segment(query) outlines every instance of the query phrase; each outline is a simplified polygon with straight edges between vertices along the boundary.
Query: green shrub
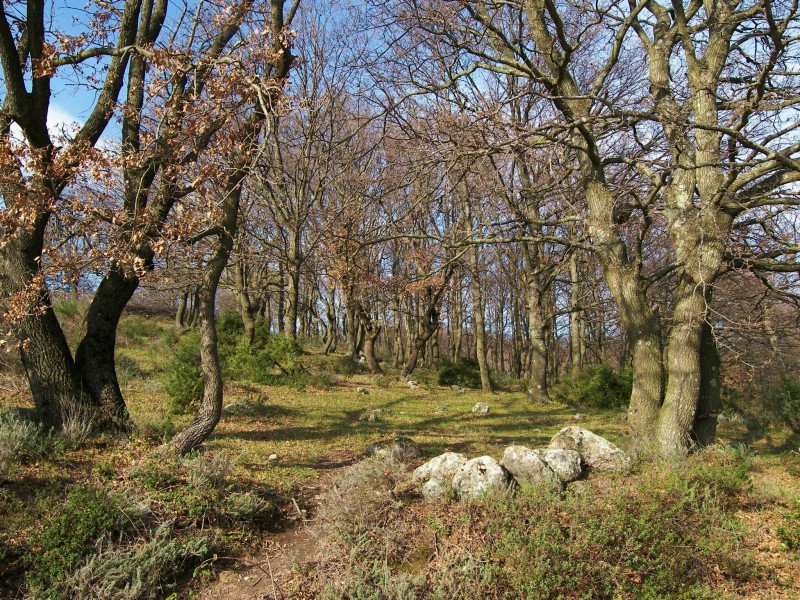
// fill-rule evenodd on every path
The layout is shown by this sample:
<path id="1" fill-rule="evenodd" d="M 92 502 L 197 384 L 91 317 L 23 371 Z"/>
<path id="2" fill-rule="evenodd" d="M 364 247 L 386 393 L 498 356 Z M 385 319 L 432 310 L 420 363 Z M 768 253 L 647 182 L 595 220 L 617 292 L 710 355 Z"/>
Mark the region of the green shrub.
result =
<path id="1" fill-rule="evenodd" d="M 481 380 L 478 362 L 476 359 L 460 358 L 455 362 L 446 357 L 441 359 L 441 366 L 438 372 L 438 381 L 439 385 L 448 386 L 456 385 L 468 388 L 477 389 L 481 387 Z"/>
<path id="2" fill-rule="evenodd" d="M 162 329 L 157 321 L 136 316 L 126 316 L 119 322 L 118 329 L 118 334 L 130 341 L 139 344 L 152 339 L 157 338 L 162 334 Z"/>
<path id="3" fill-rule="evenodd" d="M 606 364 L 586 366 L 576 375 L 558 383 L 553 389 L 553 395 L 556 400 L 562 403 L 585 407 L 604 409 L 619 408 L 626 406 L 629 402 L 632 389 L 632 378 L 629 371 L 617 372 Z"/>
<path id="4" fill-rule="evenodd" d="M 53 310 L 62 322 L 67 319 L 76 319 L 80 318 L 82 311 L 85 306 L 80 303 L 75 299 L 71 298 L 62 298 L 53 303 Z"/>
<path id="5" fill-rule="evenodd" d="M 176 429 L 171 412 L 169 410 L 159 413 L 151 413 L 149 412 L 138 415 L 135 420 L 135 431 L 138 436 L 144 439 L 162 442 L 170 439 L 176 434 Z"/>
<path id="6" fill-rule="evenodd" d="M 367 369 L 365 365 L 359 362 L 358 358 L 350 354 L 346 354 L 337 358 L 333 365 L 333 369 L 335 373 L 340 375 L 349 376 L 367 372 Z"/>
<path id="7" fill-rule="evenodd" d="M 777 391 L 778 403 L 780 415 L 786 424 L 796 433 L 800 433 L 800 381 L 797 380 L 793 381 L 785 381 L 779 386 Z"/>
<path id="8" fill-rule="evenodd" d="M 58 443 L 56 437 L 39 424 L 24 420 L 15 413 L 11 412 L 4 414 L 0 414 L 0 480 L 11 474 L 16 464 L 39 458 L 52 452 Z"/>
<path id="9" fill-rule="evenodd" d="M 202 399 L 203 389 L 203 375 L 200 365 L 199 335 L 195 332 L 191 332 L 180 339 L 175 348 L 173 356 L 168 360 L 163 377 L 164 390 L 169 398 L 168 408 L 172 413 L 179 414 L 189 412 Z"/>
<path id="10" fill-rule="evenodd" d="M 783 523 L 776 528 L 776 535 L 781 542 L 784 550 L 792 552 L 800 550 L 800 500 L 795 500 L 794 505 L 787 510 L 783 517 Z"/>
<path id="11" fill-rule="evenodd" d="M 86 558 L 95 552 L 97 545 L 111 539 L 112 534 L 120 531 L 123 521 L 118 500 L 104 491 L 81 485 L 75 485 L 68 489 L 66 500 L 33 536 L 32 550 L 26 558 L 29 568 L 26 578 L 30 586 L 35 589 L 46 588 L 53 583 L 61 581 Z"/>
<path id="12" fill-rule="evenodd" d="M 217 321 L 217 327 L 220 358 L 227 376 L 241 380 L 265 384 L 285 384 L 284 378 L 300 374 L 304 372 L 301 360 L 303 353 L 302 348 L 298 342 L 269 332 L 265 323 L 261 322 L 257 324 L 253 343 L 248 345 L 242 341 L 244 329 L 240 314 L 227 310 Z"/>
<path id="13" fill-rule="evenodd" d="M 176 484 L 179 480 L 182 474 L 182 466 L 180 458 L 169 452 L 156 452 L 134 468 L 131 474 L 135 478 L 139 480 L 145 489 L 156 490 L 162 490 Z"/>
<path id="14" fill-rule="evenodd" d="M 132 546 L 109 545 L 90 557 L 86 562 L 58 587 L 58 597 L 83 598 L 101 598 L 109 600 L 154 600 L 165 597 L 175 588 L 180 575 L 189 572 L 212 555 L 213 540 L 203 535 L 182 535 L 175 530 L 174 522 L 168 521 L 160 525 L 149 540 L 144 540 Z"/>
<path id="15" fill-rule="evenodd" d="M 128 378 L 142 378 L 147 374 L 141 368 L 135 359 L 125 354 L 120 354 L 116 356 L 115 365 L 118 375 L 121 374 Z"/>

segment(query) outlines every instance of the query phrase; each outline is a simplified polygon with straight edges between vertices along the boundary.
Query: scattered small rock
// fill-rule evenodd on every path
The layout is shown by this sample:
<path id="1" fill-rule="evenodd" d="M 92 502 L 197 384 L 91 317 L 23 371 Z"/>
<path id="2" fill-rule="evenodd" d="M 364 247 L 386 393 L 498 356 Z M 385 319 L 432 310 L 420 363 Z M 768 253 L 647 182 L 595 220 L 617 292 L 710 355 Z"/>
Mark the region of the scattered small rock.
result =
<path id="1" fill-rule="evenodd" d="M 279 459 L 278 455 L 273 453 L 269 455 L 268 460 L 270 462 L 275 462 L 279 460 Z"/>
<path id="2" fill-rule="evenodd" d="M 481 414 L 485 415 L 489 413 L 490 409 L 489 405 L 483 402 L 477 402 L 471 410 L 472 413 Z"/>
<path id="3" fill-rule="evenodd" d="M 408 462 L 420 456 L 420 452 L 416 443 L 408 437 L 400 436 L 391 439 L 381 440 L 369 445 L 363 454 L 368 457 L 372 456 L 385 459 L 392 459 L 399 462 Z"/>
<path id="4" fill-rule="evenodd" d="M 612 443 L 588 430 L 574 426 L 564 428 L 552 438 L 548 448 L 552 448 L 577 451 L 580 455 L 583 464 L 592 469 L 603 471 L 624 471 L 631 467 L 631 459 L 629 455 Z"/>
<path id="5" fill-rule="evenodd" d="M 385 411 L 379 408 L 377 409 L 368 409 L 364 412 L 363 412 L 359 418 L 360 421 L 375 422 L 380 421 Z"/>
<path id="6" fill-rule="evenodd" d="M 573 420 L 578 421 L 580 421 L 584 419 L 585 417 L 583 414 L 579 413 L 578 413 L 573 416 Z"/>
<path id="7" fill-rule="evenodd" d="M 250 405 L 246 403 L 242 402 L 238 402 L 229 404 L 223 408 L 223 413 L 230 416 L 241 415 L 253 415 L 255 412 L 254 408 Z"/>
<path id="8" fill-rule="evenodd" d="M 568 494 L 577 497 L 585 497 L 591 495 L 594 491 L 594 489 L 588 480 L 577 480 L 568 484 L 566 490 Z"/>
<path id="9" fill-rule="evenodd" d="M 418 389 L 419 387 L 418 383 L 412 380 L 408 380 L 407 382 L 407 386 L 411 389 Z"/>
<path id="10" fill-rule="evenodd" d="M 451 385 L 451 390 L 452 390 L 460 394 L 464 393 L 468 390 L 460 386 L 456 385 Z"/>
<path id="11" fill-rule="evenodd" d="M 369 394 L 369 390 L 367 388 L 361 387 L 357 387 L 356 389 L 356 393 L 359 394 L 367 395 Z"/>
<path id="12" fill-rule="evenodd" d="M 508 487 L 511 482 L 510 473 L 495 460 L 487 455 L 467 461 L 454 475 L 452 484 L 461 499 L 470 500 L 477 498 L 488 491 Z"/>

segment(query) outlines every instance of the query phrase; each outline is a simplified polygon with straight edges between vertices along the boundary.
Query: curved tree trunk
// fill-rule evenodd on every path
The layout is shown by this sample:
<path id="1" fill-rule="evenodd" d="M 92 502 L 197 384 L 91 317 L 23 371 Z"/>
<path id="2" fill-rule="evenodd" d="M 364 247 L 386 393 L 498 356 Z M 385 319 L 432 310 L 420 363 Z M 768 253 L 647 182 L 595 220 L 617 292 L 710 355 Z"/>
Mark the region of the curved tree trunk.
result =
<path id="1" fill-rule="evenodd" d="M 602 266 L 605 280 L 615 300 L 622 325 L 628 338 L 632 362 L 633 385 L 628 414 L 628 424 L 634 436 L 642 443 L 654 438 L 664 391 L 664 366 L 662 360 L 662 345 L 659 315 L 651 308 L 646 295 L 646 285 L 639 275 L 638 267 L 629 258 L 625 244 L 615 227 L 612 212 L 614 203 L 610 193 L 599 181 L 589 180 L 585 183 L 585 190 L 590 209 L 589 232 L 593 239 L 593 246 Z"/>
<path id="2" fill-rule="evenodd" d="M 223 381 L 219 357 L 215 313 L 215 301 L 221 275 L 226 266 L 233 247 L 233 237 L 236 231 L 241 192 L 239 180 L 232 189 L 228 191 L 220 207 L 222 212 L 222 232 L 218 236 L 215 248 L 204 269 L 197 296 L 198 305 L 201 365 L 204 380 L 203 397 L 197 414 L 191 424 L 184 430 L 175 436 L 169 444 L 169 448 L 181 456 L 200 446 L 215 428 L 221 416 L 223 399 Z"/>

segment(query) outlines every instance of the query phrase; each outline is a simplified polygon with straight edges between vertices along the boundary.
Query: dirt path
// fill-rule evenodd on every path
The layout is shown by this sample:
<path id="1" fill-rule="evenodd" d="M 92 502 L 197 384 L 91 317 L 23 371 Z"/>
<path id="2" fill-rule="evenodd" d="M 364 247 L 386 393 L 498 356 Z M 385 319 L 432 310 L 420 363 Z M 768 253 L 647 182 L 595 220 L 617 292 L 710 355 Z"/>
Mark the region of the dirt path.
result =
<path id="1" fill-rule="evenodd" d="M 230 566 L 225 566 L 219 573 L 219 577 L 200 593 L 199 598 L 213 598 L 217 600 L 281 600 L 292 597 L 288 594 L 292 581 L 296 578 L 303 565 L 314 561 L 318 553 L 319 529 L 314 522 L 306 522 L 291 530 L 269 536 L 260 552 L 247 558 L 235 562 Z"/>

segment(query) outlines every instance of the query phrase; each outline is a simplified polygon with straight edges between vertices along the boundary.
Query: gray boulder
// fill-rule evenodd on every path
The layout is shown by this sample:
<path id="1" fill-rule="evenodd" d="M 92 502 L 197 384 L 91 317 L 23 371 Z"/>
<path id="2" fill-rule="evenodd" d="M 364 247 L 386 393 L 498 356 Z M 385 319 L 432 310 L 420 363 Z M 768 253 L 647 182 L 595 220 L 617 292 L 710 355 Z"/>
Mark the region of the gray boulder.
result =
<path id="1" fill-rule="evenodd" d="M 559 491 L 563 489 L 562 480 L 542 458 L 539 451 L 522 446 L 511 446 L 506 448 L 500 464 L 512 474 L 519 483 L 524 483 L 533 487 L 545 486 Z"/>
<path id="2" fill-rule="evenodd" d="M 466 500 L 474 500 L 490 490 L 502 489 L 509 486 L 511 482 L 510 473 L 495 460 L 487 455 L 467 461 L 455 474 L 452 484 L 461 499 Z"/>
<path id="3" fill-rule="evenodd" d="M 474 413 L 483 415 L 488 414 L 490 408 L 488 404 L 482 402 L 478 402 L 473 406 L 472 411 Z"/>
<path id="4" fill-rule="evenodd" d="M 469 460 L 461 453 L 447 452 L 430 460 L 413 471 L 412 476 L 412 483 L 418 487 L 425 498 L 439 498 L 445 495 L 451 486 L 455 475 Z"/>
<path id="5" fill-rule="evenodd" d="M 629 455 L 606 439 L 580 427 L 571 426 L 564 428 L 552 438 L 548 448 L 578 451 L 580 455 L 582 463 L 589 468 L 600 471 L 623 471 L 629 469 L 631 465 L 631 459 Z"/>
<path id="6" fill-rule="evenodd" d="M 391 439 L 381 440 L 369 445 L 363 454 L 368 457 L 374 457 L 386 459 L 391 459 L 403 463 L 408 462 L 419 457 L 420 453 L 418 446 L 414 441 L 407 437 L 400 436 Z"/>
<path id="7" fill-rule="evenodd" d="M 580 455 L 577 451 L 552 448 L 548 448 L 537 451 L 544 462 L 552 469 L 562 482 L 569 483 L 574 481 L 580 478 L 582 474 L 581 459 Z"/>

